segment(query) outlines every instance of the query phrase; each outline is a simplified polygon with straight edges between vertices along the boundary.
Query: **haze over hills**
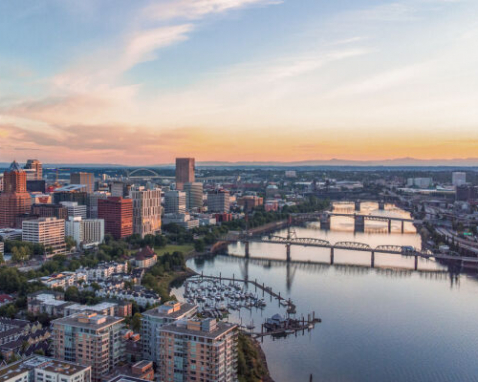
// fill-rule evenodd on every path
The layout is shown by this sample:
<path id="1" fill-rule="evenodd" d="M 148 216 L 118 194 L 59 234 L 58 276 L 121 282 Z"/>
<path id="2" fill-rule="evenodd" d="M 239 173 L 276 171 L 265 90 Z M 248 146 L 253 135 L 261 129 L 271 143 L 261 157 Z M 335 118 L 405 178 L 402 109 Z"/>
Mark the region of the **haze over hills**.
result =
<path id="1" fill-rule="evenodd" d="M 278 161 L 242 161 L 238 162 L 218 161 L 197 161 L 196 164 L 199 167 L 259 167 L 265 166 L 282 167 L 341 167 L 345 166 L 350 167 L 435 167 L 439 166 L 452 167 L 478 167 L 478 158 L 433 159 L 419 159 L 406 157 L 401 158 L 378 160 L 371 160 L 367 161 L 339 159 L 335 158 L 328 160 L 309 160 L 288 162 Z M 149 167 L 174 167 L 175 163 L 168 163 L 138 166 L 131 166 L 127 164 L 97 163 L 44 163 L 44 167 L 70 167 L 74 168 L 85 167 L 95 168 L 114 167 L 128 167 L 132 168 Z M 10 162 L 2 162 L 0 167 L 8 167 Z"/>

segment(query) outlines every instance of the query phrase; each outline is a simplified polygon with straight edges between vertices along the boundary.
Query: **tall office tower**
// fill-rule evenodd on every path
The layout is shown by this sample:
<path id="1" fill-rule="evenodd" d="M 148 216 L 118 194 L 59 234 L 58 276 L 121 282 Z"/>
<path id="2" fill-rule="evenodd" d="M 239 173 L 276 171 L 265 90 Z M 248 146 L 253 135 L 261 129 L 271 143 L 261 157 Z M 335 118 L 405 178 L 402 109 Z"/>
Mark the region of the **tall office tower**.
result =
<path id="1" fill-rule="evenodd" d="M 65 221 L 60 219 L 52 218 L 41 218 L 34 220 L 24 220 L 22 226 L 22 241 L 40 244 L 44 246 L 48 257 L 59 254 L 64 254 L 66 250 L 65 237 Z"/>
<path id="2" fill-rule="evenodd" d="M 161 229 L 161 189 L 158 188 L 150 190 L 146 190 L 144 187 L 140 187 L 131 191 L 131 194 L 133 202 L 133 233 L 139 234 L 143 239 L 145 235 L 158 233 Z"/>
<path id="3" fill-rule="evenodd" d="M 176 158 L 176 190 L 183 190 L 184 184 L 187 183 L 191 183 L 195 181 L 195 158 Z"/>
<path id="4" fill-rule="evenodd" d="M 21 228 L 17 227 L 16 216 L 30 212 L 31 198 L 26 188 L 26 174 L 15 160 L 10 166 L 8 170 L 4 172 L 4 191 L 0 196 L 0 228 Z"/>
<path id="5" fill-rule="evenodd" d="M 179 321 L 159 328 L 160 344 L 159 348 L 160 356 L 158 367 L 161 382 L 185 382 L 202 381 L 233 382 L 237 381 L 237 325 L 217 321 L 213 318 L 193 319 Z"/>
<path id="6" fill-rule="evenodd" d="M 98 200 L 98 218 L 105 220 L 105 233 L 110 234 L 116 239 L 120 239 L 129 236 L 133 234 L 133 206 L 132 199 L 126 199 L 119 197 L 108 197 L 110 198 Z"/>
<path id="7" fill-rule="evenodd" d="M 76 241 L 77 245 L 82 244 L 84 248 L 89 248 L 101 244 L 104 240 L 104 219 L 83 219 L 80 217 L 69 217 L 65 224 L 65 236 L 71 237 Z"/>
<path id="8" fill-rule="evenodd" d="M 110 192 L 112 197 L 125 197 L 125 183 L 124 183 L 120 181 L 115 181 L 110 184 Z"/>
<path id="9" fill-rule="evenodd" d="M 103 199 L 107 199 L 108 195 L 108 193 L 104 192 L 95 192 L 92 194 L 88 194 L 88 200 L 87 204 L 88 212 L 88 218 L 93 219 L 97 219 L 98 217 L 98 200 Z"/>
<path id="10" fill-rule="evenodd" d="M 87 217 L 87 206 L 83 205 L 79 205 L 78 202 L 73 202 L 63 201 L 59 203 L 68 210 L 68 217 L 81 217 L 82 219 L 86 219 Z"/>
<path id="11" fill-rule="evenodd" d="M 71 173 L 70 178 L 70 184 L 79 185 L 85 185 L 86 187 L 86 192 L 89 193 L 93 193 L 94 191 L 94 176 L 92 173 L 80 172 L 78 173 Z"/>
<path id="12" fill-rule="evenodd" d="M 169 214 L 170 213 L 186 213 L 186 194 L 185 192 L 174 190 L 176 191 L 169 191 L 165 193 L 165 213 Z"/>
<path id="13" fill-rule="evenodd" d="M 173 301 L 169 301 L 158 307 L 149 310 L 142 313 L 141 322 L 141 337 L 143 353 L 143 359 L 152 361 L 159 365 L 159 337 L 158 332 L 160 327 L 174 322 L 192 317 L 197 311 L 197 306 L 192 304 Z"/>
<path id="14" fill-rule="evenodd" d="M 218 189 L 208 193 L 207 198 L 208 212 L 228 212 L 230 208 L 230 195 L 229 191 L 222 189 Z"/>
<path id="15" fill-rule="evenodd" d="M 463 185 L 466 184 L 466 173 L 464 172 L 453 172 L 452 175 L 452 182 L 453 186 L 458 187 Z"/>
<path id="16" fill-rule="evenodd" d="M 26 165 L 25 164 L 25 169 L 32 170 L 34 170 L 33 174 L 34 174 L 32 178 L 26 180 L 42 180 L 43 176 L 42 164 L 39 160 L 35 159 L 28 159 Z"/>
<path id="17" fill-rule="evenodd" d="M 186 207 L 189 212 L 196 209 L 201 209 L 203 206 L 203 184 L 199 182 L 189 182 L 184 184 L 184 191 L 186 194 Z"/>
<path id="18" fill-rule="evenodd" d="M 100 315 L 90 312 L 78 313 L 66 317 L 54 320 L 51 323 L 53 330 L 53 352 L 56 359 L 68 361 L 73 361 L 85 365 L 90 365 L 92 369 L 92 382 L 101 382 L 102 376 L 109 373 L 124 360 L 124 346 L 123 339 L 120 333 L 124 328 L 124 318 Z"/>

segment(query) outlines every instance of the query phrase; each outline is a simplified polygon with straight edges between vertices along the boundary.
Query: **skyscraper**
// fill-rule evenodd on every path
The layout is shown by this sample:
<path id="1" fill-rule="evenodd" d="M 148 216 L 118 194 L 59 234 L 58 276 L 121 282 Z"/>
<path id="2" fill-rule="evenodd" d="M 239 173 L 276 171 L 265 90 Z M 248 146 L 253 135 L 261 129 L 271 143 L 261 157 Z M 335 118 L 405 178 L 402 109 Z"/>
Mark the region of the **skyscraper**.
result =
<path id="1" fill-rule="evenodd" d="M 131 190 L 131 194 L 133 202 L 133 233 L 140 234 L 143 239 L 145 235 L 159 233 L 161 229 L 161 189 L 157 188 L 152 190 L 147 190 L 143 187 Z"/>
<path id="2" fill-rule="evenodd" d="M 26 164 L 24 169 L 33 170 L 31 178 L 27 180 L 42 180 L 43 175 L 42 168 L 42 164 L 39 160 L 35 159 L 28 159 Z"/>
<path id="3" fill-rule="evenodd" d="M 217 189 L 208 193 L 207 198 L 208 212 L 228 212 L 230 208 L 230 195 L 229 191 L 222 189 Z"/>
<path id="4" fill-rule="evenodd" d="M 183 190 L 184 183 L 190 183 L 195 181 L 195 158 L 176 158 L 176 190 Z"/>
<path id="5" fill-rule="evenodd" d="M 107 199 L 98 199 L 98 219 L 104 219 L 105 223 L 105 234 L 111 234 L 116 239 L 120 239 L 132 235 L 133 231 L 133 206 L 132 199 L 124 199 L 120 197 L 110 197 Z"/>
<path id="6" fill-rule="evenodd" d="M 92 173 L 80 172 L 78 173 L 72 173 L 70 176 L 70 184 L 73 184 L 77 185 L 81 184 L 86 186 L 86 192 L 89 193 L 93 193 L 94 189 L 94 177 Z"/>
<path id="7" fill-rule="evenodd" d="M 6 172 L 4 172 L 4 191 L 0 196 L 0 228 L 17 228 L 16 220 L 16 216 L 30 212 L 31 198 L 26 188 L 26 174 L 15 160 Z"/>

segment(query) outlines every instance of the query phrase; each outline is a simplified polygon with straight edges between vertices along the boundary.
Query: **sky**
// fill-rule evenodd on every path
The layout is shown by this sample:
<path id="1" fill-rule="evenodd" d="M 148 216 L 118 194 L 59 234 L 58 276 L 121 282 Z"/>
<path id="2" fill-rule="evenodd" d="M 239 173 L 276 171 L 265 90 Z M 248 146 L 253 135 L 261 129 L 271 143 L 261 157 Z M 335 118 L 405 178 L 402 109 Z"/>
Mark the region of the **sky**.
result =
<path id="1" fill-rule="evenodd" d="M 472 0 L 51 0 L 0 1 L 0 162 L 37 158 L 46 163 L 103 163 L 137 165 L 172 163 L 175 157 L 192 156 L 198 161 L 291 161 L 340 159 L 353 160 L 376 160 L 409 157 L 425 159 L 478 158 L 478 1 Z"/>

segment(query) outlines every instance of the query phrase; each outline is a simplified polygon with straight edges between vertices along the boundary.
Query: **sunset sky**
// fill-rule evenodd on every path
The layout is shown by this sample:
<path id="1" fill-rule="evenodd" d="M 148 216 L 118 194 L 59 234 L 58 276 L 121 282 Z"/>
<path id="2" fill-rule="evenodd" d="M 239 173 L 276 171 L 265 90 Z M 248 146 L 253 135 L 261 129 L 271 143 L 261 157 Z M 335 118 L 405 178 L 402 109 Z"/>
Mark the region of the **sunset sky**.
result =
<path id="1" fill-rule="evenodd" d="M 51 0 L 0 1 L 0 162 L 37 158 L 44 162 L 81 163 L 111 163 L 137 165 L 170 163 L 178 156 L 193 156 L 199 161 L 286 161 L 340 159 L 372 160 L 404 157 L 427 158 L 478 158 L 478 1 L 472 0 Z"/>

